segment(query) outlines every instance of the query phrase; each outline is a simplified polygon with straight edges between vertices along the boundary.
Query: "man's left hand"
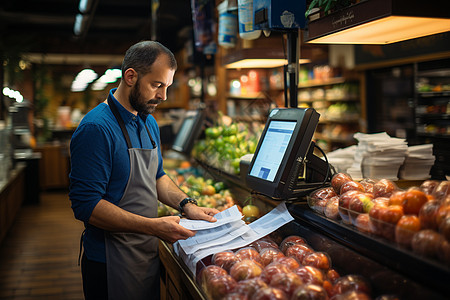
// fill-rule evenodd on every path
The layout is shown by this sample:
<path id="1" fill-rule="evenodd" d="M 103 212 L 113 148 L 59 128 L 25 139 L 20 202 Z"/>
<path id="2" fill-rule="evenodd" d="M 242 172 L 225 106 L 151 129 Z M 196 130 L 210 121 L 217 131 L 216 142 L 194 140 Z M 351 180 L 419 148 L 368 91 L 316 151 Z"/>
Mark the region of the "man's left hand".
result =
<path id="1" fill-rule="evenodd" d="M 211 222 L 215 222 L 218 220 L 212 216 L 216 214 L 220 212 L 220 211 L 214 208 L 200 207 L 194 204 L 190 203 L 189 203 L 184 206 L 184 211 L 186 215 L 189 219 L 200 220 L 205 220 Z"/>

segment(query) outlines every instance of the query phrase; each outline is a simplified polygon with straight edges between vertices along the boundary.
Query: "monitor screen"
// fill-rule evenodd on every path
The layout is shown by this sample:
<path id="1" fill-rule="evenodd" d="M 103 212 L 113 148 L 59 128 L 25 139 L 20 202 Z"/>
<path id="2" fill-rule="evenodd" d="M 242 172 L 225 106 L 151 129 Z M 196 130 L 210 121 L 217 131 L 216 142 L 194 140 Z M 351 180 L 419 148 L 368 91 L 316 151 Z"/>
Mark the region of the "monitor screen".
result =
<path id="1" fill-rule="evenodd" d="M 304 176 L 301 178 L 308 162 L 307 155 L 312 151 L 311 147 L 313 135 L 319 120 L 319 115 L 313 108 L 276 108 L 271 111 L 260 139 L 256 150 L 250 163 L 246 177 L 246 183 L 248 187 L 258 192 L 274 198 L 283 198 L 292 196 L 292 191 L 297 190 L 299 185 L 303 188 L 310 185 L 309 178 Z M 317 177 L 313 177 L 315 182 Z"/>
<path id="2" fill-rule="evenodd" d="M 190 134 L 194 124 L 194 117 L 189 117 L 185 118 L 179 130 L 172 147 L 177 149 L 182 150 L 184 145 Z"/>
<path id="3" fill-rule="evenodd" d="M 191 110 L 186 112 L 185 116 L 178 132 L 172 145 L 172 149 L 176 151 L 185 153 L 189 154 L 192 149 L 196 139 L 197 139 L 201 132 L 205 115 L 203 109 L 197 110 Z"/>
<path id="4" fill-rule="evenodd" d="M 297 122 L 293 121 L 270 121 L 265 137 L 261 144 L 258 155 L 256 158 L 252 168 L 250 171 L 250 175 L 273 182 L 279 169 L 287 148 L 291 140 Z"/>

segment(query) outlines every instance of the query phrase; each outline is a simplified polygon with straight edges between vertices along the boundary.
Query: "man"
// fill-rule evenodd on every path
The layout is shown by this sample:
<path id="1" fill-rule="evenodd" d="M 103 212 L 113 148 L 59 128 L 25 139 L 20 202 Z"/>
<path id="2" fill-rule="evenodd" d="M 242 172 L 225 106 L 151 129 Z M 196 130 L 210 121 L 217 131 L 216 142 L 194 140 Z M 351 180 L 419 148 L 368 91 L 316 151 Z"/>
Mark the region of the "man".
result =
<path id="1" fill-rule="evenodd" d="M 75 217 L 85 223 L 85 232 L 82 238 L 84 249 L 82 264 L 83 289 L 86 299 L 159 299 L 159 275 L 158 238 L 170 242 L 191 237 L 196 233 L 179 226 L 180 217 L 174 216 L 157 218 L 157 200 L 178 209 L 189 218 L 214 222 L 217 210 L 198 207 L 196 202 L 179 189 L 163 171 L 160 144 L 159 128 L 152 115 L 157 105 L 166 99 L 167 89 L 172 83 L 177 66 L 173 53 L 158 42 L 144 41 L 134 45 L 126 52 L 122 65 L 122 78 L 117 89 L 111 90 L 107 99 L 87 114 L 83 119 L 72 137 L 70 148 L 71 153 L 70 198 Z"/>

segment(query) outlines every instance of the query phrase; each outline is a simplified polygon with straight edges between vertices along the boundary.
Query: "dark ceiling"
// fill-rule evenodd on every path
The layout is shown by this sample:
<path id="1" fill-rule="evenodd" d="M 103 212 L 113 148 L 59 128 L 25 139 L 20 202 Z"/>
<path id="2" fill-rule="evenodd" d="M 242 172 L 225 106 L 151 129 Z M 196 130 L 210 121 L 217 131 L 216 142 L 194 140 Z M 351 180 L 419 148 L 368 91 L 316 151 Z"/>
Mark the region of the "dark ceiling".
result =
<path id="1" fill-rule="evenodd" d="M 90 16 L 87 20 L 85 33 L 77 37 L 74 33 L 75 16 L 79 13 L 79 0 L 1 0 L 0 5 L 0 51 L 9 52 L 53 53 L 122 55 L 130 45 L 141 40 L 152 38 L 152 29 L 156 35 L 156 39 L 165 45 L 174 52 L 182 48 L 192 32 L 192 20 L 190 4 L 190 0 L 160 0 L 160 5 L 156 15 L 156 19 L 152 21 L 151 0 L 93 0 Z"/>

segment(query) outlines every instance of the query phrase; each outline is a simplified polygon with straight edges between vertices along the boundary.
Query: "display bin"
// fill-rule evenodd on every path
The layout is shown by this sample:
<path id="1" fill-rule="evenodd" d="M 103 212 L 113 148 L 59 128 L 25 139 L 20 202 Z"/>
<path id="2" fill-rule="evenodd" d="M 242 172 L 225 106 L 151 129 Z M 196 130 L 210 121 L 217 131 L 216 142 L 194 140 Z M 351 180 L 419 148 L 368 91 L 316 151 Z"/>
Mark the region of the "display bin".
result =
<path id="1" fill-rule="evenodd" d="M 448 284 L 449 274 L 447 270 L 394 248 L 377 240 L 362 235 L 357 232 L 343 227 L 322 217 L 311 210 L 306 203 L 300 204 L 290 204 L 289 209 L 295 220 L 283 226 L 270 235 L 279 245 L 282 239 L 290 235 L 298 235 L 305 239 L 310 246 L 316 251 L 322 251 L 328 253 L 332 263 L 332 268 L 338 271 L 341 276 L 349 274 L 356 274 L 364 276 L 371 284 L 373 299 L 381 295 L 396 295 L 401 299 L 446 299 L 450 290 Z M 182 295 L 179 299 L 208 299 L 207 295 L 196 280 L 196 276 L 187 269 L 186 265 L 173 251 L 169 244 L 162 242 L 160 249 L 163 253 L 161 257 L 162 263 L 165 267 L 164 279 L 166 291 L 168 282 L 174 286 L 178 286 Z M 206 257 L 203 261 L 208 264 L 210 257 Z M 181 267 L 181 271 L 175 269 Z"/>

